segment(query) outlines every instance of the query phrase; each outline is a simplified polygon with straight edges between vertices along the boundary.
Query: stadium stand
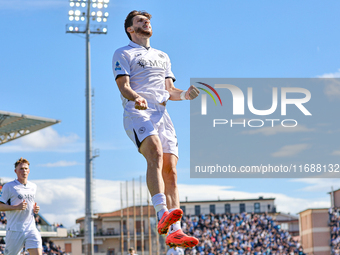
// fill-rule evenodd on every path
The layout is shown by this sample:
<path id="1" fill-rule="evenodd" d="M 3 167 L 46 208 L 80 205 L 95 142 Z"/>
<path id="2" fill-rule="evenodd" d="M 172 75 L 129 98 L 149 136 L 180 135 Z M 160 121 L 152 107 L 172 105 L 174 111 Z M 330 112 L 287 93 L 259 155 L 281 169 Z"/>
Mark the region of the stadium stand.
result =
<path id="1" fill-rule="evenodd" d="M 200 242 L 198 246 L 192 250 L 186 249 L 185 254 L 209 255 L 216 254 L 242 254 L 246 255 L 251 254 L 257 255 L 300 254 L 304 254 L 301 245 L 296 241 L 292 237 L 287 231 L 280 229 L 280 226 L 275 222 L 273 218 L 265 213 L 264 214 L 244 213 L 235 214 L 213 214 L 190 217 L 190 215 L 184 216 L 182 222 L 183 230 L 199 238 Z"/>
<path id="2" fill-rule="evenodd" d="M 330 242 L 331 248 L 331 254 L 334 255 L 339 255 L 340 253 L 340 208 L 339 208 L 334 207 L 329 209 L 329 222 L 330 230 L 331 244 Z"/>

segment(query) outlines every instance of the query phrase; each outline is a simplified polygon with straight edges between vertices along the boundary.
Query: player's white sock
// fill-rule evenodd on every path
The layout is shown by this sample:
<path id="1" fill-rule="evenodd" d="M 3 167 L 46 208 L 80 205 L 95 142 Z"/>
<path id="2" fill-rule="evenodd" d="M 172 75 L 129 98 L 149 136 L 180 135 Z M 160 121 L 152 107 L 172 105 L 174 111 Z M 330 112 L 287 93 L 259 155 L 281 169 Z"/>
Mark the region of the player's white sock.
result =
<path id="1" fill-rule="evenodd" d="M 181 224 L 180 220 L 176 222 L 171 225 L 169 230 L 169 234 L 173 233 L 178 230 L 181 229 Z M 168 211 L 170 212 L 176 209 L 177 208 L 173 208 Z"/>
<path id="2" fill-rule="evenodd" d="M 155 195 L 154 195 L 151 200 L 152 200 L 152 203 L 156 211 L 157 216 L 158 220 L 159 221 L 162 217 L 165 212 L 168 211 L 166 204 L 166 197 L 164 193 L 159 193 Z"/>

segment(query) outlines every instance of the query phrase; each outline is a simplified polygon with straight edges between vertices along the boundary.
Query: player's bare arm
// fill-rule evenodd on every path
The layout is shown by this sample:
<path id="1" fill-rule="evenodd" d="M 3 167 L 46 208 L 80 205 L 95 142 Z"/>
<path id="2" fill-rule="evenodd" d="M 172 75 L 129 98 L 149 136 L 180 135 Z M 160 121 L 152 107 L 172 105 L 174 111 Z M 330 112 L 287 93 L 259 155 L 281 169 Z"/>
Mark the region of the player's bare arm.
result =
<path id="1" fill-rule="evenodd" d="M 142 97 L 137 93 L 130 87 L 130 77 L 125 75 L 123 76 L 119 76 L 116 80 L 117 85 L 122 95 L 127 99 L 135 102 L 135 108 L 139 110 L 144 110 L 148 108 L 147 102 L 145 98 Z"/>
<path id="2" fill-rule="evenodd" d="M 185 91 L 182 90 L 175 87 L 173 82 L 172 78 L 167 78 L 165 81 L 165 87 L 168 92 L 169 92 L 170 96 L 169 100 L 177 101 L 186 99 L 187 100 L 192 100 L 196 98 L 199 94 L 199 90 L 193 85 L 191 85 L 187 91 Z M 184 92 L 184 97 L 180 95 Z"/>
<path id="3" fill-rule="evenodd" d="M 25 210 L 27 207 L 27 202 L 24 200 L 23 202 L 17 205 L 7 205 L 1 202 L 0 203 L 0 211 L 6 211 L 21 210 Z"/>

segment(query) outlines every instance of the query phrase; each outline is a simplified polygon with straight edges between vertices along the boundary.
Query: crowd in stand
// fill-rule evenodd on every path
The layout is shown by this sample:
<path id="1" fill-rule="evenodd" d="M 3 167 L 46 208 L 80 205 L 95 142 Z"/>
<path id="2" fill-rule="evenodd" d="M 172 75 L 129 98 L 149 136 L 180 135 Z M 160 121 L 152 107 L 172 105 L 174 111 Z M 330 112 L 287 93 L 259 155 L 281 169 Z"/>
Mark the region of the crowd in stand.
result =
<path id="1" fill-rule="evenodd" d="M 52 241 L 45 241 L 47 242 L 43 242 L 43 254 L 50 255 L 66 255 L 66 253 L 62 250 L 60 246 L 55 245 Z"/>
<path id="2" fill-rule="evenodd" d="M 5 225 L 6 225 L 7 222 L 6 217 L 6 216 L 5 212 L 0 212 L 0 226 Z"/>
<path id="3" fill-rule="evenodd" d="M 340 223 L 339 225 L 340 219 L 340 208 L 330 208 L 329 211 L 329 221 L 331 240 L 331 254 L 336 255 L 340 255 Z"/>
<path id="4" fill-rule="evenodd" d="M 259 215 L 257 214 L 239 213 L 241 214 L 212 214 L 205 216 L 196 217 L 184 216 L 182 220 L 182 226 L 184 231 L 198 238 L 200 242 L 198 246 L 192 249 L 187 249 L 184 254 L 203 255 L 211 255 L 215 254 L 232 255 L 240 254 L 245 255 L 271 255 L 304 254 L 301 246 L 298 242 L 294 241 L 292 237 L 288 232 L 281 229 L 276 223 L 271 216 L 264 214 Z"/>

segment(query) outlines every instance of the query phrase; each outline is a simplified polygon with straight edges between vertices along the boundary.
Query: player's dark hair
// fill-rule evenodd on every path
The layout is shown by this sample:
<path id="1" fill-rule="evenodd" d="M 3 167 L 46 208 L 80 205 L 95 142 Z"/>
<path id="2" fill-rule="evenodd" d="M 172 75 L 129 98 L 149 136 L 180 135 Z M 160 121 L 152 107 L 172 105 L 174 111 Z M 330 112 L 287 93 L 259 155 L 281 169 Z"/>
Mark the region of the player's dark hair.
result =
<path id="1" fill-rule="evenodd" d="M 144 11 L 140 11 L 132 10 L 127 16 L 125 20 L 124 27 L 125 27 L 125 31 L 130 40 L 132 40 L 130 33 L 127 30 L 127 28 L 133 25 L 133 18 L 138 15 L 141 15 L 146 17 L 150 20 L 152 16 L 152 15 Z"/>
<path id="2" fill-rule="evenodd" d="M 26 164 L 30 165 L 29 161 L 28 160 L 21 157 L 21 158 L 16 161 L 14 165 L 15 165 L 15 169 L 19 164 L 23 163 L 27 163 Z"/>

